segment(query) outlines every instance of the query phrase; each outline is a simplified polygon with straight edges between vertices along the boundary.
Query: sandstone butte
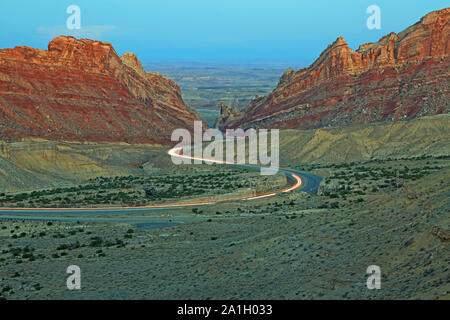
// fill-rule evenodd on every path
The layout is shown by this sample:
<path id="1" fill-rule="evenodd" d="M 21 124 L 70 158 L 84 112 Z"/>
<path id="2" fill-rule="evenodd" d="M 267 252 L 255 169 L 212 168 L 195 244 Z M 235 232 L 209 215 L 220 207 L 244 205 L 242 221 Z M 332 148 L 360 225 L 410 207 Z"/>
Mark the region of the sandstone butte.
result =
<path id="1" fill-rule="evenodd" d="M 119 57 L 111 44 L 87 39 L 78 40 L 72 37 L 60 36 L 49 43 L 47 51 L 22 46 L 0 50 L 0 141 L 19 141 L 32 138 L 51 140 L 90 142 L 169 143 L 172 131 L 176 128 L 193 128 L 193 120 L 198 120 L 197 113 L 188 108 L 183 102 L 178 84 L 160 74 L 145 72 L 138 58 L 131 52 Z"/>
<path id="2" fill-rule="evenodd" d="M 427 115 L 449 113 L 449 41 L 450 37 L 449 22 L 450 8 L 428 13 L 417 23 L 398 34 L 390 33 L 377 42 L 362 45 L 355 51 L 349 48 L 345 39 L 340 37 L 324 51 L 310 67 L 295 71 L 289 68 L 281 78 L 277 87 L 267 96 L 254 99 L 244 110 L 237 110 L 223 105 L 215 126 L 221 129 L 230 128 L 259 128 L 306 129 L 368 123 L 378 121 L 406 120 Z"/>

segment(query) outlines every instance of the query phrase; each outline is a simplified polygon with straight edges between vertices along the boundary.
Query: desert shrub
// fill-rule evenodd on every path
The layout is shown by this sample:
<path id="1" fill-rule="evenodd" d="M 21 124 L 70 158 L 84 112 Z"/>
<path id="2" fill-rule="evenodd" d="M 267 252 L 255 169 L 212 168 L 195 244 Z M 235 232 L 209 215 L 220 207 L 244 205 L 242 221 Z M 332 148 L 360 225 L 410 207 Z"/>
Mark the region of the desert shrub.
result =
<path id="1" fill-rule="evenodd" d="M 101 247 L 103 243 L 103 239 L 101 237 L 95 236 L 97 237 L 93 237 L 92 236 L 91 241 L 89 245 L 91 247 Z"/>

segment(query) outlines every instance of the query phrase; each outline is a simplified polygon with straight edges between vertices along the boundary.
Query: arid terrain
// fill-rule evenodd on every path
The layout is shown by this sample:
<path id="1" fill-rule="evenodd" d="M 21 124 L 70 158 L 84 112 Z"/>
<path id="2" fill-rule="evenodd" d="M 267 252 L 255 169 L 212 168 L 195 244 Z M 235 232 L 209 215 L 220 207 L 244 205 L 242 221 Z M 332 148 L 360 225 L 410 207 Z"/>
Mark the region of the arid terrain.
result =
<path id="1" fill-rule="evenodd" d="M 345 39 L 339 36 L 307 69 L 281 71 L 278 66 L 226 67 L 159 65 L 158 74 L 150 63 L 143 66 L 135 54 L 128 52 L 119 56 L 111 43 L 57 35 L 44 50 L 23 46 L 0 50 L 0 300 L 45 299 L 277 299 L 413 299 L 450 300 L 450 200 L 449 29 L 450 8 L 426 13 L 420 21 L 398 33 L 390 33 L 374 43 L 363 44 L 356 50 L 350 49 Z M 254 166 L 217 161 L 213 164 L 174 164 L 173 159 L 192 159 L 184 151 L 205 146 L 206 142 L 179 146 L 170 137 L 176 128 L 192 134 L 195 120 L 203 120 L 202 130 L 214 125 L 224 131 L 228 128 L 279 129 L 279 166 L 274 176 L 260 173 L 261 157 Z M 67 267 L 80 266 L 81 290 L 69 290 Z M 368 266 L 381 267 L 381 289 L 368 289 Z M 269 148 L 272 156 L 276 141 L 264 146 L 259 139 L 258 150 Z M 195 158 L 205 160 L 207 153 Z"/>
<path id="2" fill-rule="evenodd" d="M 318 194 L 290 193 L 259 200 L 226 202 L 200 207 L 145 211 L 134 214 L 95 213 L 81 216 L 48 217 L 42 216 L 2 219 L 0 233 L 1 240 L 0 273 L 2 296 L 7 299 L 184 299 L 188 297 L 192 299 L 449 299 L 449 256 L 448 248 L 450 236 L 449 201 L 449 170 L 448 116 L 437 116 L 396 124 L 398 138 L 383 138 L 383 126 L 391 123 L 343 128 L 340 135 L 324 133 L 328 131 L 286 131 L 282 135 L 283 162 L 325 177 Z M 322 156 L 301 161 L 307 154 L 299 154 L 294 147 L 289 154 L 286 147 L 295 135 L 314 137 L 303 143 L 335 146 L 333 157 Z M 80 266 L 82 273 L 82 291 L 68 291 L 65 285 L 66 268 L 73 264 Z M 365 283 L 367 278 L 366 267 L 377 264 L 382 269 L 382 290 L 367 290 Z M 429 148 L 421 154 L 414 153 L 414 149 L 395 146 L 395 139 L 402 141 L 402 134 L 407 135 L 412 144 L 421 142 Z M 350 153 L 338 144 L 351 135 L 353 142 L 366 145 L 366 153 Z M 191 177 L 203 175 L 201 171 L 189 173 Z M 376 144 L 367 143 L 376 136 Z M 425 128 L 436 127 L 436 132 Z"/>
<path id="3" fill-rule="evenodd" d="M 355 164 L 367 168 L 407 167 L 419 169 L 423 176 L 416 179 L 401 179 L 401 187 L 396 187 L 398 180 L 384 188 L 385 182 L 369 183 L 366 191 L 346 194 L 335 189 L 329 194 L 308 196 L 300 194 L 263 200 L 258 203 L 232 203 L 202 208 L 201 213 L 176 210 L 165 212 L 159 221 L 176 222 L 183 217 L 193 217 L 178 225 L 165 228 L 149 229 L 127 221 L 121 223 L 118 216 L 110 217 L 111 223 L 83 221 L 80 217 L 77 222 L 53 221 L 49 219 L 35 221 L 1 220 L 1 281 L 2 295 L 8 299 L 103 299 L 107 298 L 148 299 L 302 299 L 449 299 L 448 245 L 449 237 L 448 199 L 450 190 L 448 184 L 449 175 L 448 158 L 439 160 L 432 159 Z M 82 291 L 68 291 L 65 285 L 65 269 L 72 264 L 80 265 L 82 272 Z M 382 290 L 369 291 L 365 286 L 366 268 L 374 263 L 382 269 Z M 361 181 L 358 190 L 365 190 L 366 182 Z M 427 165 L 440 168 L 428 170 Z M 157 216 L 162 213 L 147 213 Z"/>

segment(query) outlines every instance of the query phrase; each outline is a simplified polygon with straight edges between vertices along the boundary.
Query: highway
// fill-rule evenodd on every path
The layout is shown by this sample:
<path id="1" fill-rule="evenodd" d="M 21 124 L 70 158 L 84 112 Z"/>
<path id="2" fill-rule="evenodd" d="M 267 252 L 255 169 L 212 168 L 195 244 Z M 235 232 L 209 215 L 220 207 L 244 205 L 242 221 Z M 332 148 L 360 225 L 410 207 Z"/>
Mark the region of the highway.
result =
<path id="1" fill-rule="evenodd" d="M 14 207 L 6 208 L 0 208 L 0 219 L 37 219 L 42 220 L 47 219 L 68 220 L 80 219 L 84 221 L 115 221 L 114 216 L 122 216 L 116 221 L 124 221 L 123 216 L 133 215 L 133 222 L 139 222 L 144 223 L 148 221 L 147 217 L 143 216 L 139 217 L 139 214 L 153 212 L 163 218 L 165 217 L 164 212 L 170 209 L 175 209 L 208 205 L 220 202 L 241 200 L 248 201 L 274 196 L 280 193 L 295 192 L 300 191 L 310 193 L 316 193 L 319 187 L 322 178 L 309 173 L 285 168 L 279 168 L 279 171 L 285 174 L 290 182 L 290 184 L 282 189 L 250 196 L 238 196 L 214 199 L 208 198 L 167 202 L 136 207 L 137 206 L 112 206 L 106 207 L 84 208 L 18 208 Z M 202 160 L 225 165 L 230 165 L 244 167 L 253 170 L 258 170 L 262 167 L 256 165 L 240 164 L 230 163 L 223 161 L 199 158 Z M 200 159 L 183 153 L 182 147 L 169 149 L 168 153 L 170 156 L 183 158 Z M 167 219 L 161 219 L 165 222 L 171 221 Z"/>

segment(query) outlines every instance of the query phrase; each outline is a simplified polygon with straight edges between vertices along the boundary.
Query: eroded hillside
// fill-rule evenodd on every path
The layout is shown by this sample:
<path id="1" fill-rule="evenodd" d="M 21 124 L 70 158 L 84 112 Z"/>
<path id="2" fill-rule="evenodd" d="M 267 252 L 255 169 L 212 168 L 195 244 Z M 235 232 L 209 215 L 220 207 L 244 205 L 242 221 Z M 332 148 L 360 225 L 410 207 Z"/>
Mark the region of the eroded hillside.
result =
<path id="1" fill-rule="evenodd" d="M 355 51 L 348 47 L 346 40 L 340 37 L 324 51 L 310 67 L 295 71 L 289 68 L 281 78 L 275 90 L 267 96 L 256 98 L 243 110 L 224 109 L 216 124 L 220 128 L 263 128 L 306 129 L 368 123 L 378 121 L 389 121 L 406 120 L 428 115 L 449 113 L 450 47 L 449 27 L 450 7 L 426 15 L 419 22 L 399 33 L 390 33 L 375 43 L 363 44 Z"/>
<path id="2" fill-rule="evenodd" d="M 72 37 L 58 37 L 49 43 L 48 50 L 40 50 L 23 46 L 12 49 L 0 49 L 0 141 L 18 141 L 29 137 L 51 140 L 68 141 L 115 142 L 142 143 L 167 143 L 173 130 L 177 128 L 192 128 L 194 120 L 198 120 L 197 113 L 189 109 L 182 100 L 180 90 L 177 84 L 159 74 L 145 72 L 136 56 L 130 52 L 119 57 L 111 44 L 86 39 L 78 40 Z"/>

